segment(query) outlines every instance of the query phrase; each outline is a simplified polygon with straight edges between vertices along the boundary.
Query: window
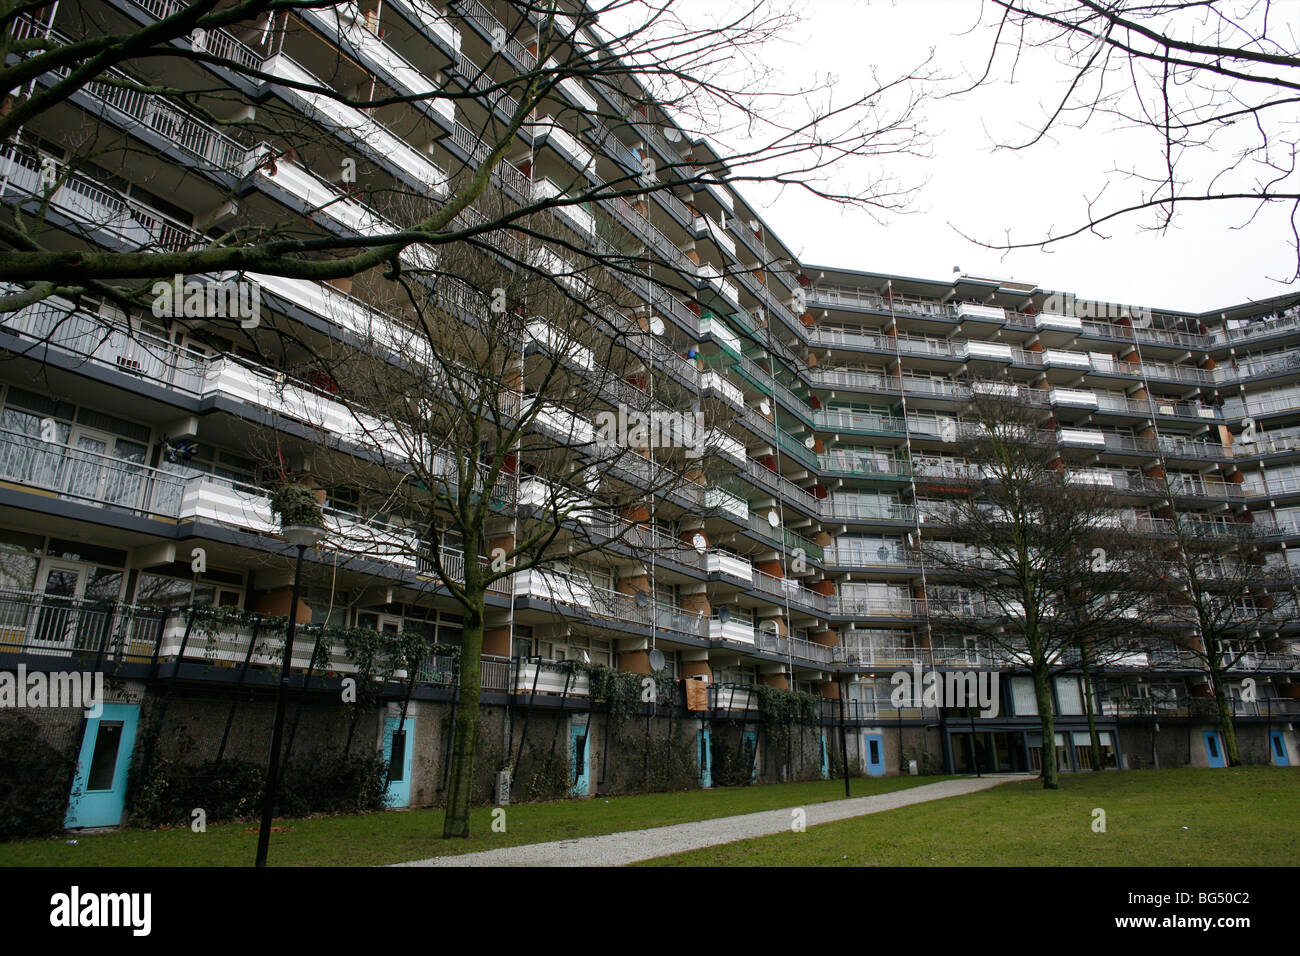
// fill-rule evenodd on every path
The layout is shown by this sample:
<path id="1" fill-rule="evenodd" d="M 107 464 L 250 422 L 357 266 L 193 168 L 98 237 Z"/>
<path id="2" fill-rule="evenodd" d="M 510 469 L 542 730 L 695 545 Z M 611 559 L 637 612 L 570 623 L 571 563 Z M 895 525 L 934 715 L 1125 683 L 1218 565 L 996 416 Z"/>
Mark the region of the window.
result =
<path id="1" fill-rule="evenodd" d="M 98 728 L 85 791 L 107 791 L 112 789 L 123 730 L 123 721 L 100 721 Z"/>
<path id="2" fill-rule="evenodd" d="M 389 770 L 389 783 L 398 783 L 404 780 L 406 747 L 406 741 L 407 733 L 405 729 L 398 729 L 392 734 Z"/>

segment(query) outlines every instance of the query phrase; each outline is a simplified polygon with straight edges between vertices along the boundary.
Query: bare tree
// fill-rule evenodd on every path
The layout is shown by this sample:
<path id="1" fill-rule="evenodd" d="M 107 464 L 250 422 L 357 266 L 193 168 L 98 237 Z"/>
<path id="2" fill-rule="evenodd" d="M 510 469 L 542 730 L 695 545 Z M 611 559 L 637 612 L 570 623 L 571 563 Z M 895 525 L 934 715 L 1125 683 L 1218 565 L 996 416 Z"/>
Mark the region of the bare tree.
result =
<path id="1" fill-rule="evenodd" d="M 1026 121 L 1024 130 L 992 132 L 997 148 L 1023 150 L 1053 139 L 1054 131 L 1084 128 L 1097 135 L 1112 130 L 1137 130 L 1147 145 L 1126 151 L 1072 223 L 1045 236 L 980 241 L 991 249 L 1043 248 L 1086 233 L 1096 234 L 1126 218 L 1141 217 L 1143 230 L 1167 231 L 1180 210 L 1208 203 L 1240 205 L 1243 223 L 1252 220 L 1270 205 L 1289 209 L 1290 241 L 1297 253 L 1295 279 L 1300 277 L 1300 235 L 1296 219 L 1300 198 L 1294 118 L 1300 84 L 1300 25 L 1294 5 L 1258 0 L 1212 3 L 1194 0 L 990 0 L 983 10 L 992 40 L 982 73 L 968 90 L 1017 80 L 1041 87 L 1059 76 L 1061 92 L 1046 103 L 1041 119 Z M 1060 74 L 1053 74 L 1048 59 L 1054 59 Z"/>
<path id="2" fill-rule="evenodd" d="M 1132 629 L 1151 605 L 1155 590 L 1144 585 L 1151 565 L 1140 545 L 1123 530 L 1118 502 L 1108 489 L 1087 480 L 1087 473 L 1069 472 L 1053 433 L 1040 427 L 1040 415 L 1031 403 L 1018 401 L 1018 387 L 1004 382 L 972 383 L 971 398 L 952 437 L 968 463 L 967 476 L 927 519 L 940 525 L 921 544 L 927 565 L 957 582 L 953 591 L 928 598 L 932 627 L 940 637 L 976 638 L 996 650 L 1000 665 L 1025 668 L 1033 680 L 1043 740 L 1041 778 L 1046 789 L 1059 787 L 1054 738 L 1053 676 L 1083 667 L 1086 671 L 1130 653 Z"/>
<path id="3" fill-rule="evenodd" d="M 330 400 L 317 410 L 316 435 L 301 448 L 305 453 L 340 430 L 325 420 L 344 408 L 352 421 L 338 454 L 313 456 L 311 481 L 354 490 L 360 517 L 382 512 L 395 527 L 377 533 L 370 524 L 338 529 L 333 545 L 352 557 L 395 561 L 415 571 L 417 589 L 450 594 L 463 611 L 458 694 L 445 836 L 466 836 L 480 712 L 480 669 L 490 594 L 520 585 L 533 597 L 607 618 L 640 620 L 651 589 L 610 594 L 567 568 L 573 561 L 645 562 L 658 553 L 676 553 L 693 547 L 659 530 L 659 525 L 726 506 L 728 492 L 709 480 L 721 470 L 713 461 L 731 416 L 725 403 L 699 390 L 695 366 L 662 344 L 662 319 L 598 266 L 557 268 L 562 251 L 535 241 L 528 251 L 505 243 L 494 260 L 471 249 L 440 251 L 436 265 L 410 269 L 395 283 L 375 277 L 366 297 L 401 321 L 401 362 L 381 350 L 319 348 L 296 373 L 299 378 L 327 376 Z M 552 263 L 544 276 L 517 267 L 524 260 Z"/>
<path id="4" fill-rule="evenodd" d="M 1217 519 L 1177 507 L 1177 484 L 1160 468 L 1159 475 L 1164 494 L 1164 517 L 1157 519 L 1169 543 L 1166 588 L 1179 630 L 1173 640 L 1175 654 L 1202 670 L 1208 682 L 1229 765 L 1240 764 L 1234 721 L 1234 705 L 1229 692 L 1229 673 L 1266 652 L 1263 633 L 1294 614 L 1294 603 L 1289 594 L 1279 595 L 1269 589 L 1274 577 L 1262 553 L 1265 531 L 1254 523 L 1249 512 Z"/>

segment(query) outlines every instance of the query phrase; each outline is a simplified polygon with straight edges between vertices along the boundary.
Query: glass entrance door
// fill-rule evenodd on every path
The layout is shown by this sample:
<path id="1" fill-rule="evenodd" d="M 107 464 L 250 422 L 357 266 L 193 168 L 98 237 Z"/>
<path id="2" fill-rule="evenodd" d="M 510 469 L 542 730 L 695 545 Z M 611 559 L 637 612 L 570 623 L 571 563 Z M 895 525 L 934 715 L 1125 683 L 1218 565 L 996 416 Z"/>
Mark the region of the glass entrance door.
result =
<path id="1" fill-rule="evenodd" d="M 38 648 L 70 648 L 77 624 L 78 603 L 84 589 L 87 569 L 76 565 L 50 562 L 46 564 L 38 573 L 37 588 L 41 594 L 40 603 L 33 621 L 30 644 Z"/>

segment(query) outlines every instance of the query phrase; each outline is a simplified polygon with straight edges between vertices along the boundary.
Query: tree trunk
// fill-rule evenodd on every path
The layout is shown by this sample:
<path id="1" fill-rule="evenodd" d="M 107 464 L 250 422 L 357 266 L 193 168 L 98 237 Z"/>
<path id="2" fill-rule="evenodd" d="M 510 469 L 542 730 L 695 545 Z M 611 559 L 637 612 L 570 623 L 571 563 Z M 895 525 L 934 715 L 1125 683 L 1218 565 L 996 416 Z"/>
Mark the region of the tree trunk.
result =
<path id="1" fill-rule="evenodd" d="M 1222 673 L 1216 670 L 1211 670 L 1211 683 L 1218 715 L 1220 729 L 1224 739 L 1224 749 L 1228 766 L 1237 766 L 1241 764 L 1235 733 L 1233 710 L 1227 695 Z"/>
<path id="2" fill-rule="evenodd" d="M 480 717 L 481 675 L 481 656 L 484 626 L 482 610 L 477 613 L 469 612 L 464 616 L 462 627 L 462 648 L 460 657 L 459 698 L 453 731 L 452 758 L 448 788 L 448 800 L 443 833 L 444 838 L 469 838 L 469 818 L 474 768 L 474 760 Z"/>
<path id="3" fill-rule="evenodd" d="M 1047 667 L 1032 671 L 1036 700 L 1039 712 L 1042 737 L 1042 767 L 1040 775 L 1044 789 L 1059 789 L 1057 758 L 1055 746 L 1054 719 L 1054 705 Z"/>
<path id="4" fill-rule="evenodd" d="M 1092 770 L 1099 771 L 1103 770 L 1099 735 L 1096 725 L 1093 695 L 1093 685 L 1091 676 L 1085 667 L 1083 674 L 1083 690 L 1086 714 L 1090 739 Z"/>

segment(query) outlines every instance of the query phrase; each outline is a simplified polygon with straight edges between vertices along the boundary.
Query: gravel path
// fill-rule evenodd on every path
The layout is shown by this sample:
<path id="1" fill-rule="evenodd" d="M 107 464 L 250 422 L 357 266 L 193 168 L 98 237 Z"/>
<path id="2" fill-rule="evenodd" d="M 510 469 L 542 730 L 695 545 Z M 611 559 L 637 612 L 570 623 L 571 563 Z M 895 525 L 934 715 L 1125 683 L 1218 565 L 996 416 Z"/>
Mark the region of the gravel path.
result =
<path id="1" fill-rule="evenodd" d="M 790 831 L 794 807 L 653 828 L 615 833 L 585 838 L 527 845 L 400 863 L 395 866 L 616 866 L 720 844 Z M 807 827 L 914 804 L 977 792 L 1011 780 L 1031 779 L 1032 774 L 950 780 L 870 796 L 805 806 Z"/>

